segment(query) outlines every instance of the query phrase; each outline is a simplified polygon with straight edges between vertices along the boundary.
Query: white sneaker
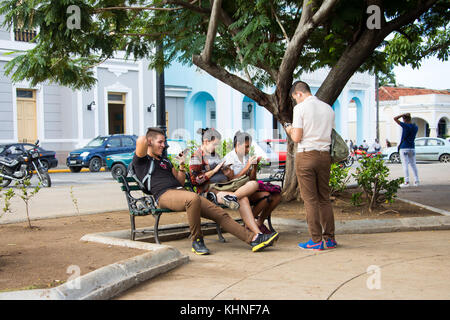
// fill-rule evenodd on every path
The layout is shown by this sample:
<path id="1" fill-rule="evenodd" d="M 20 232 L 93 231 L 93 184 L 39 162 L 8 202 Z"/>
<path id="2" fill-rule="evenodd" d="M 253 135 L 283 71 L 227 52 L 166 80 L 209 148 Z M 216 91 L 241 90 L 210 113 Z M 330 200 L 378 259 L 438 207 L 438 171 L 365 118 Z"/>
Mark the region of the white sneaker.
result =
<path id="1" fill-rule="evenodd" d="M 414 184 L 415 187 L 418 187 L 420 185 L 419 181 L 415 181 Z"/>
<path id="2" fill-rule="evenodd" d="M 399 186 L 402 188 L 409 187 L 410 186 L 408 182 L 404 182 L 406 183 L 403 183 Z"/>

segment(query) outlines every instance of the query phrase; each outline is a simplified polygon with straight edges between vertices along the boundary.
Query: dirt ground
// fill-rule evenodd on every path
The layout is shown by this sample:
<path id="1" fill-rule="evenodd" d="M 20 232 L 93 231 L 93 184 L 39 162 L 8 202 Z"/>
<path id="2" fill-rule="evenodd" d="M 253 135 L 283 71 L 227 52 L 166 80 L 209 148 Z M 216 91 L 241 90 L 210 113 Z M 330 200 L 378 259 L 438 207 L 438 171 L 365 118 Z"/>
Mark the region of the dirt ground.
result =
<path id="1" fill-rule="evenodd" d="M 80 238 L 85 234 L 118 230 L 129 229 L 130 225 L 129 215 L 126 211 L 32 221 L 32 229 L 28 228 L 28 223 L 23 223 L 0 225 L 0 291 L 46 288 L 57 286 L 68 280 L 78 267 L 81 275 L 85 274 L 104 266 L 144 253 L 142 250 L 132 249 L 85 242 L 81 242 Z M 440 215 L 433 212 L 405 203 L 398 201 L 391 205 L 387 204 L 370 213 L 365 206 L 355 207 L 350 203 L 350 194 L 345 194 L 333 200 L 335 220 L 378 219 Z M 288 203 L 281 203 L 273 213 L 271 217 L 305 220 L 305 212 L 302 202 L 293 201 Z M 172 213 L 161 216 L 160 225 L 178 223 L 187 223 L 185 213 Z M 147 217 L 137 217 L 136 222 L 139 228 L 153 225 L 154 218 Z M 229 211 L 231 216 L 238 217 L 238 213 Z"/>

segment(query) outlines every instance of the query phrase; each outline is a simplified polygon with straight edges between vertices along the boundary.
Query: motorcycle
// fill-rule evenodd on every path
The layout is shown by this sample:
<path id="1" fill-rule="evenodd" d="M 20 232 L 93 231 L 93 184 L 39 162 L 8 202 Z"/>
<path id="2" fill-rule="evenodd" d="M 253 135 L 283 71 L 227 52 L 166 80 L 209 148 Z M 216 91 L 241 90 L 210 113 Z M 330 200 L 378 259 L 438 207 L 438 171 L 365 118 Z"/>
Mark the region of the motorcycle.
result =
<path id="1" fill-rule="evenodd" d="M 354 156 L 353 152 L 351 152 L 346 159 L 340 162 L 339 163 L 340 166 L 345 168 L 350 167 L 352 166 L 355 160 L 354 161 Z"/>
<path id="2" fill-rule="evenodd" d="M 16 158 L 12 159 L 4 156 L 0 156 L 0 176 L 2 179 L 0 186 L 5 187 L 9 185 L 13 181 L 17 181 L 22 184 L 24 181 L 31 178 L 35 172 L 43 187 L 51 187 L 51 181 L 50 176 L 43 165 L 39 158 L 40 156 L 38 149 L 36 148 L 39 143 L 38 139 L 35 144 L 35 148 L 32 148 Z"/>
<path id="3" fill-rule="evenodd" d="M 361 159 L 365 157 L 373 158 L 374 157 L 382 154 L 381 151 L 369 152 L 364 149 L 358 148 L 350 151 L 349 156 L 344 160 L 339 163 L 340 166 L 346 168 L 352 166 L 355 161 L 359 161 Z"/>

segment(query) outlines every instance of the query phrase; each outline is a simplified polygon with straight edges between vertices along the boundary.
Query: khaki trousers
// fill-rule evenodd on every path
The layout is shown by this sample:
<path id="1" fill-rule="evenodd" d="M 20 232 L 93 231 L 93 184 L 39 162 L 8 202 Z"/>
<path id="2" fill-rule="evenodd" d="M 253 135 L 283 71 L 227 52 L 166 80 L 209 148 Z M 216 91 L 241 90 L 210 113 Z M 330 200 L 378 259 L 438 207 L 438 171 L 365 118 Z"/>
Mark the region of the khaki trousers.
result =
<path id="1" fill-rule="evenodd" d="M 201 224 L 201 217 L 212 220 L 219 224 L 223 229 L 225 231 L 235 236 L 239 239 L 249 244 L 254 236 L 254 233 L 246 229 L 229 216 L 227 212 L 210 201 L 196 193 L 180 189 L 170 189 L 163 193 L 159 198 L 158 203 L 160 208 L 166 208 L 176 212 L 186 211 L 192 240 L 202 237 Z"/>
<path id="2" fill-rule="evenodd" d="M 309 231 L 311 238 L 314 242 L 318 242 L 322 240 L 334 239 L 335 227 L 333 210 L 330 199 L 330 189 L 329 185 L 331 161 L 330 152 L 313 151 L 299 152 L 296 154 L 295 163 L 296 173 L 302 199 L 303 199 L 306 212 L 306 217 Z"/>

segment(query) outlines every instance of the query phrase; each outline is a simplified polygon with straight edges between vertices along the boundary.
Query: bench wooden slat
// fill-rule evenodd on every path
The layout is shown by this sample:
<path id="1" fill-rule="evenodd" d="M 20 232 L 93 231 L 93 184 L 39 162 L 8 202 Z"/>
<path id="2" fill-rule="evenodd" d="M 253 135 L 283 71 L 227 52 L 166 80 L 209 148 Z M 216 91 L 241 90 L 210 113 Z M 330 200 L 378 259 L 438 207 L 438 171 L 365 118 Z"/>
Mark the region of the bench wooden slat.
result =
<path id="1" fill-rule="evenodd" d="M 138 186 L 140 185 L 129 185 L 129 190 L 132 191 L 139 191 L 142 189 Z M 121 188 L 122 191 L 127 191 L 127 188 L 126 187 L 122 185 Z"/>
<path id="2" fill-rule="evenodd" d="M 126 181 L 129 182 L 136 182 L 134 178 L 132 177 L 125 177 Z M 118 182 L 123 184 L 124 183 L 123 180 L 124 177 L 123 176 L 119 176 L 117 179 Z"/>

